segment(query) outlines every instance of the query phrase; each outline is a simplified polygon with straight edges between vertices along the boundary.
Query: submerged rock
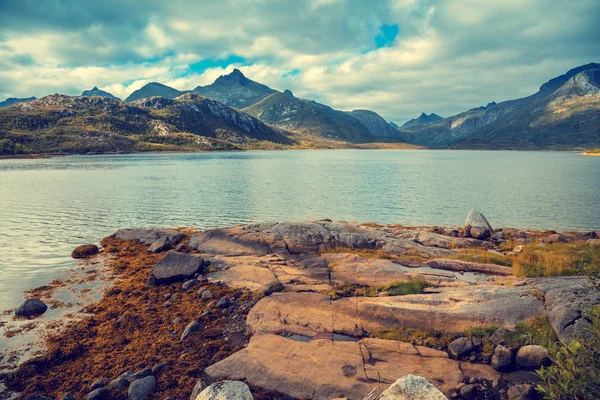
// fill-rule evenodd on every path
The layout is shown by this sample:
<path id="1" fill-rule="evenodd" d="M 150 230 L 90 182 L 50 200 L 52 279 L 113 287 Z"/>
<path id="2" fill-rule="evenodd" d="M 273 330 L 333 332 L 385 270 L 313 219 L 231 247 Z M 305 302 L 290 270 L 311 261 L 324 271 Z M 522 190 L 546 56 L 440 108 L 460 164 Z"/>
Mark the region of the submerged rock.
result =
<path id="1" fill-rule="evenodd" d="M 380 400 L 446 400 L 447 398 L 433 385 L 426 379 L 422 377 L 409 374 L 399 379 L 395 382 L 386 390 L 381 395 Z"/>
<path id="2" fill-rule="evenodd" d="M 19 306 L 15 313 L 16 316 L 20 316 L 27 317 L 44 314 L 48 308 L 48 307 L 45 303 L 38 299 L 34 298 L 35 299 L 29 299 Z"/>
<path id="3" fill-rule="evenodd" d="M 84 258 L 88 258 L 98 253 L 99 250 L 97 246 L 93 244 L 87 244 L 76 247 L 73 251 L 71 255 L 72 257 L 73 258 L 80 259 Z"/>
<path id="4" fill-rule="evenodd" d="M 202 263 L 202 258 L 184 253 L 170 251 L 151 269 L 151 274 L 155 279 L 157 284 L 186 280 L 194 277 L 194 275 L 200 271 Z"/>
<path id="5" fill-rule="evenodd" d="M 202 391 L 196 398 L 196 400 L 253 400 L 253 397 L 248 386 L 245 383 L 237 381 L 231 381 L 225 380 L 214 383 Z"/>

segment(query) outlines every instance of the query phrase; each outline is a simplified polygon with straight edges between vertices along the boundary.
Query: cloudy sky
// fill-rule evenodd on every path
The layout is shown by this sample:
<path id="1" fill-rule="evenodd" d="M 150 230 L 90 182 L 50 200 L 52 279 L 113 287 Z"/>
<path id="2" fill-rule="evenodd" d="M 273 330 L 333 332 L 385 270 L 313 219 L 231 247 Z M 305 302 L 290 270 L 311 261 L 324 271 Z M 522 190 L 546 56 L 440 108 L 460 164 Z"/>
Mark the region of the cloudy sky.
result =
<path id="1" fill-rule="evenodd" d="M 217 1 L 149 0 L 137 1 L 115 0 L 0 0 L 0 100 L 9 97 L 43 96 L 54 92 L 75 95 L 95 85 L 122 98 L 149 82 L 158 81 L 182 90 L 211 83 L 217 77 L 237 67 L 248 77 L 280 90 L 290 89 L 298 96 L 313 99 L 343 110 L 361 108 L 372 109 L 387 119 L 401 123 L 424 112 L 446 116 L 490 102 L 522 97 L 534 93 L 543 82 L 579 65 L 600 61 L 600 1 L 596 0 L 264 0 L 221 0 Z"/>

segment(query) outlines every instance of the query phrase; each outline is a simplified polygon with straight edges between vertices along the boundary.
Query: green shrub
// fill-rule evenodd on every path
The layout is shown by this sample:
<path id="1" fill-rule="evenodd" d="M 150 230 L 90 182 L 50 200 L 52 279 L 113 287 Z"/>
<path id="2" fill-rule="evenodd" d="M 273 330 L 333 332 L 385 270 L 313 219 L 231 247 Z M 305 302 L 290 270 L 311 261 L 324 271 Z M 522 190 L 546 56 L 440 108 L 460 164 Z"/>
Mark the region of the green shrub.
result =
<path id="1" fill-rule="evenodd" d="M 555 343 L 547 343 L 553 364 L 547 368 L 543 367 L 536 372 L 540 377 L 542 382 L 536 386 L 537 391 L 543 395 L 546 400 L 590 400 L 597 399 L 600 392 L 600 306 L 596 306 L 583 314 L 590 322 L 590 326 L 587 330 L 585 338 L 574 339 L 566 346 Z"/>

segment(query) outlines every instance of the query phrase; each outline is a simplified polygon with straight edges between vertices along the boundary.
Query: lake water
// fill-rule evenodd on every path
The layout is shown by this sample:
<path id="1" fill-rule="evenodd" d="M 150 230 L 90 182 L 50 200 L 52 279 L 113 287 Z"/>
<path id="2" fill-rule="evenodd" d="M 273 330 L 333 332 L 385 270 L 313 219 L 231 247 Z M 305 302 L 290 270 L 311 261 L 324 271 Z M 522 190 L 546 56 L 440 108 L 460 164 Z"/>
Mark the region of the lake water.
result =
<path id="1" fill-rule="evenodd" d="M 82 156 L 32 160 L 0 160 L 0 309 L 16 306 L 22 301 L 21 291 L 46 283 L 74 265 L 69 253 L 79 244 L 95 242 L 121 228 L 148 226 L 193 226 L 204 228 L 263 221 L 322 219 L 388 223 L 442 225 L 460 225 L 472 207 L 480 209 L 494 226 L 565 230 L 600 230 L 600 157 L 579 157 L 575 153 L 543 152 L 349 150 L 304 150 L 175 154 L 154 154 Z"/>

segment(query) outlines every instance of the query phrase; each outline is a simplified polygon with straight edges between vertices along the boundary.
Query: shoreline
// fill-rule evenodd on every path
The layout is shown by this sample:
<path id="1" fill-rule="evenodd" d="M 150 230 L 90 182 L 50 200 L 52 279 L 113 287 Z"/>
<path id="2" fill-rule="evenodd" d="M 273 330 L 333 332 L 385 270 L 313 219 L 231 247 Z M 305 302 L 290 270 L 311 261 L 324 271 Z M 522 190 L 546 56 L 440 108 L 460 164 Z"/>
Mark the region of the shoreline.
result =
<path id="1" fill-rule="evenodd" d="M 264 149 L 260 148 L 252 149 L 228 149 L 206 150 L 191 151 L 187 150 L 177 151 L 146 151 L 124 152 L 86 153 L 47 153 L 24 154 L 12 155 L 0 155 L 0 160 L 42 159 L 75 156 L 91 156 L 114 155 L 162 154 L 185 154 L 208 153 L 239 152 L 287 151 L 306 151 L 319 150 L 323 151 L 338 150 L 377 150 L 424 151 L 477 151 L 500 152 L 537 152 L 576 153 L 580 156 L 600 156 L 600 153 L 581 153 L 577 150 L 567 149 L 568 150 L 528 149 L 464 149 L 442 148 L 429 148 L 416 145 L 407 145 L 415 147 L 398 147 L 398 148 L 382 146 L 369 147 L 370 144 L 366 144 L 363 148 L 359 145 L 346 147 L 333 148 L 329 147 L 301 148 L 284 148 Z"/>
<path id="2" fill-rule="evenodd" d="M 367 297 L 355 291 L 364 286 L 375 288 L 403 279 L 429 282 L 431 289 L 424 288 L 426 293 L 448 292 L 468 303 L 479 304 L 480 300 L 470 299 L 479 287 L 513 296 L 533 284 L 544 290 L 544 284 L 521 277 L 515 277 L 502 265 L 473 260 L 442 261 L 452 254 L 467 254 L 479 248 L 504 260 L 519 246 L 579 243 L 597 239 L 594 234 L 527 231 L 507 228 L 496 230 L 488 240 L 460 237 L 458 230 L 450 227 L 413 227 L 372 224 L 350 224 L 324 221 L 302 223 L 262 224 L 264 233 L 269 239 L 265 243 L 244 226 L 198 232 L 187 230 L 124 230 L 102 240 L 103 268 L 114 277 L 100 300 L 85 307 L 86 315 L 67 328 L 49 337 L 46 354 L 22 364 L 16 375 L 7 378 L 9 386 L 32 394 L 30 384 L 47 388 L 49 394 L 72 392 L 82 397 L 92 382 L 103 377 L 113 379 L 127 369 L 140 370 L 167 363 L 163 371 L 155 373 L 163 396 L 187 397 L 198 379 L 221 379 L 245 362 L 242 355 L 258 346 L 280 340 L 298 343 L 288 337 L 310 335 L 313 330 L 273 321 L 266 324 L 253 322 L 253 315 L 262 315 L 269 320 L 269 305 L 285 297 L 294 304 L 296 298 L 304 299 L 294 307 L 312 309 L 308 324 L 324 324 L 315 313 L 322 305 L 312 303 L 333 289 L 342 297 L 332 303 L 342 305 L 346 296 L 379 305 L 379 299 L 399 299 L 403 297 Z M 149 285 L 149 269 L 167 255 L 169 246 L 189 258 L 199 257 L 208 261 L 188 290 L 182 286 L 189 278 Z M 475 368 L 483 381 L 496 376 L 482 347 L 473 360 L 450 356 L 448 344 L 432 337 L 418 340 L 429 345 L 419 351 L 438 351 L 439 363 L 465 363 L 461 369 Z M 386 346 L 390 339 L 377 339 L 377 324 L 391 323 L 362 321 L 362 333 L 344 326 L 343 308 L 338 310 L 341 325 L 324 331 L 336 332 L 354 340 L 384 340 L 379 345 Z M 254 376 L 250 374 L 244 377 L 257 399 L 267 399 L 282 392 L 294 399 L 295 389 L 276 382 L 261 388 Z M 453 328 L 448 319 L 442 337 L 459 337 L 471 316 L 460 314 Z M 307 265 L 297 270 L 297 264 L 306 262 L 315 257 L 329 265 L 329 281 L 320 282 L 321 269 Z M 349 242 L 314 242 L 309 238 L 324 228 L 328 232 L 341 231 L 334 236 Z M 156 253 L 149 252 L 149 246 L 164 237 L 173 237 L 173 243 Z M 180 340 L 185 327 L 195 319 L 202 327 L 199 333 L 189 333 L 190 339 Z M 70 349 L 68 361 L 56 363 L 60 348 Z M 105 354 L 112 354 L 118 350 L 120 354 L 107 371 Z M 68 379 L 84 365 L 87 369 L 76 383 Z M 141 345 L 139 333 L 144 333 L 143 340 L 162 344 L 158 347 Z M 284 326 L 290 336 L 272 336 Z M 43 297 L 51 294 L 33 289 L 29 294 Z M 226 296 L 230 304 L 222 308 L 217 303 Z M 312 347 L 310 339 L 307 344 L 297 344 L 310 353 Z M 433 335 L 435 326 L 419 326 Z M 422 323 L 409 318 L 408 328 Z M 293 307 L 288 312 L 290 321 L 295 319 Z M 362 232 L 357 236 L 347 236 L 345 232 Z M 445 315 L 442 307 L 431 312 Z M 412 362 L 421 363 L 426 359 L 411 358 Z M 123 344 L 116 331 L 129 341 Z M 44 374 L 35 372 L 42 363 Z M 201 295 L 206 289 L 211 292 L 210 297 Z M 115 391 L 115 398 L 122 398 L 122 392 Z M 471 275 L 477 278 L 473 281 L 464 280 Z M 376 243 L 374 251 L 367 243 Z M 285 248 L 278 244 L 281 239 L 285 242 Z M 563 287 L 575 278 L 568 278 Z M 494 315 L 487 323 L 494 324 Z M 500 308 L 492 312 L 503 314 Z"/>

